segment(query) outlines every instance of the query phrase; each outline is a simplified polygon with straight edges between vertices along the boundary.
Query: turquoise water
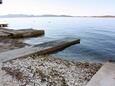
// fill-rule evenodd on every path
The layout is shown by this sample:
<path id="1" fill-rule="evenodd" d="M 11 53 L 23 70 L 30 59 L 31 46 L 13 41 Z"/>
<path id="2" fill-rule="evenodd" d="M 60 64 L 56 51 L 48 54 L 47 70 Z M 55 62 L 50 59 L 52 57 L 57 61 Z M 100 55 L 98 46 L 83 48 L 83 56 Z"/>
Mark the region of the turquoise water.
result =
<path id="1" fill-rule="evenodd" d="M 22 29 L 27 28 L 44 29 L 45 31 L 45 36 L 38 38 L 33 38 L 25 40 L 25 42 L 30 44 L 33 45 L 41 43 L 48 41 L 66 37 L 78 37 L 81 39 L 81 43 L 79 44 L 74 45 L 70 47 L 53 55 L 66 59 L 76 60 L 95 61 L 101 62 L 109 60 L 115 60 L 115 18 L 86 18 L 68 17 L 38 17 L 34 18 L 3 18 L 0 20 L 4 20 L 8 22 L 10 28 Z"/>

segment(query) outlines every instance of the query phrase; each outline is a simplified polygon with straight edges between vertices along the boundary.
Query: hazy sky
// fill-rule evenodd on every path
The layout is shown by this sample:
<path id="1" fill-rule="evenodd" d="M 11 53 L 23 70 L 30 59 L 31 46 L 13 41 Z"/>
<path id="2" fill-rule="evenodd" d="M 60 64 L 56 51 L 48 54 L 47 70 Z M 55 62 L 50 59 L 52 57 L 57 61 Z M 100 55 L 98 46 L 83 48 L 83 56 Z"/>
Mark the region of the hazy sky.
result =
<path id="1" fill-rule="evenodd" d="M 54 14 L 58 15 L 62 14 L 71 15 L 81 16 L 86 15 L 115 15 L 115 0 L 3 0 L 3 4 L 1 5 L 0 6 L 0 15 L 7 14 L 33 14 L 37 15 L 46 14 Z"/>

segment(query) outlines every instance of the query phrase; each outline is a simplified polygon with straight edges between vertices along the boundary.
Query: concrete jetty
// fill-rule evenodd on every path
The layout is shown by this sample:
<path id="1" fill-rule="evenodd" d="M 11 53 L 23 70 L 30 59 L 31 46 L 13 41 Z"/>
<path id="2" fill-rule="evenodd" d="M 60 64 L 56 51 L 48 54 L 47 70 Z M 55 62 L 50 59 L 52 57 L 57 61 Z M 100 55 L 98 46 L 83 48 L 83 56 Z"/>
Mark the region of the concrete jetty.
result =
<path id="1" fill-rule="evenodd" d="M 29 55 L 36 54 L 40 55 L 47 54 L 61 50 L 69 46 L 80 43 L 80 39 L 76 38 L 63 38 L 65 39 L 61 39 L 53 41 L 52 41 L 45 43 L 33 46 L 21 48 L 19 49 L 12 50 L 5 52 L 0 53 L 0 62 L 3 62 L 14 59 L 21 57 L 28 56 Z"/>
<path id="2" fill-rule="evenodd" d="M 24 29 L 16 30 L 5 28 L 0 28 L 0 37 L 5 38 L 22 38 L 31 37 L 35 37 L 39 36 L 44 35 L 45 31 L 44 33 L 44 30 L 40 30 L 30 29 L 32 28 L 28 29 Z"/>
<path id="3" fill-rule="evenodd" d="M 86 86 L 115 86 L 115 62 L 108 62 L 106 63 L 102 66 L 102 67 L 93 77 Z"/>

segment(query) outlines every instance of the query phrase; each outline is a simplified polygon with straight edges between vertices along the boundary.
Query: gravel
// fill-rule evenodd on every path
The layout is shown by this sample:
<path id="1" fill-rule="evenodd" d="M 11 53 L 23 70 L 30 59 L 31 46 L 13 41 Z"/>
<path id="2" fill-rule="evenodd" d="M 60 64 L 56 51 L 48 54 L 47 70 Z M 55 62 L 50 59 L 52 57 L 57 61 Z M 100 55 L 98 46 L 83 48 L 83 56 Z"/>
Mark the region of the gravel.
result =
<path id="1" fill-rule="evenodd" d="M 26 58 L 23 58 L 10 61 L 6 62 L 2 64 L 1 63 L 0 78 L 0 82 L 1 86 L 85 86 L 87 83 L 92 77 L 100 68 L 103 65 L 98 63 L 79 62 L 65 60 L 46 55 L 42 56 L 35 55 L 31 55 Z"/>

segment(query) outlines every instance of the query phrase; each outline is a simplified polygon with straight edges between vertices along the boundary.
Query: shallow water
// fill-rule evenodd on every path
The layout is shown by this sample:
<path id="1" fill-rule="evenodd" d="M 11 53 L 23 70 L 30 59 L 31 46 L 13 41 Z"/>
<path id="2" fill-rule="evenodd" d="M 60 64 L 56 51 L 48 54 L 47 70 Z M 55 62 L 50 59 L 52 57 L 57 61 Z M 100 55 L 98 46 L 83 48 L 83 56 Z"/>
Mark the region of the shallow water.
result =
<path id="1" fill-rule="evenodd" d="M 3 18 L 0 20 L 4 20 L 8 22 L 10 28 L 22 29 L 27 28 L 44 29 L 45 31 L 45 36 L 39 38 L 33 38 L 25 40 L 25 42 L 33 45 L 49 41 L 61 38 L 68 37 L 78 37 L 81 39 L 81 43 L 79 44 L 74 45 L 62 51 L 52 55 L 63 58 L 67 59 L 76 60 L 93 61 L 96 61 L 101 62 L 113 59 L 115 60 L 115 18 L 86 18 L 68 17 L 35 17 L 33 18 Z"/>

